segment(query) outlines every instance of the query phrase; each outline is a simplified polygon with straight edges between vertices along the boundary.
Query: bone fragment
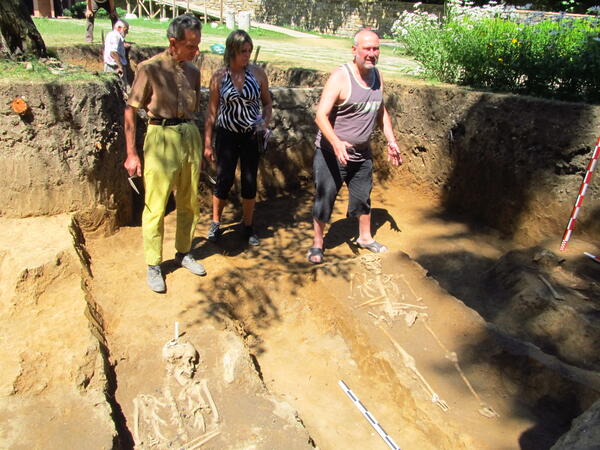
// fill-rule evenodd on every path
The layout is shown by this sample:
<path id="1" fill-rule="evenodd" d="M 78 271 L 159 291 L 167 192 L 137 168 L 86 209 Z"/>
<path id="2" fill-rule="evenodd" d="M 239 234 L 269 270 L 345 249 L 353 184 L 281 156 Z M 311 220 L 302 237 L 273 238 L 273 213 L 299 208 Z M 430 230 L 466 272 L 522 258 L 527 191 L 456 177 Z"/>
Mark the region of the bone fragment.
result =
<path id="1" fill-rule="evenodd" d="M 134 442 L 136 446 L 140 446 L 142 442 L 139 436 L 139 407 L 138 398 L 134 398 L 133 402 L 134 404 L 134 409 L 133 413 L 134 421 L 134 430 L 133 434 Z"/>
<path id="2" fill-rule="evenodd" d="M 354 309 L 358 309 L 367 306 L 375 304 L 383 304 L 384 302 L 385 297 L 381 296 L 377 296 L 379 297 L 372 298 L 354 307 Z"/>
<path id="3" fill-rule="evenodd" d="M 415 359 L 407 352 L 403 348 L 381 325 L 380 328 L 392 342 L 402 359 L 404 365 L 412 371 L 418 378 L 430 396 L 431 400 L 445 412 L 449 409 L 447 403 L 439 397 L 424 377 L 416 367 Z"/>
<path id="4" fill-rule="evenodd" d="M 422 297 L 419 297 L 410 284 L 406 278 L 403 274 L 399 274 L 399 276 L 408 287 L 412 294 L 416 299 L 416 301 L 422 301 Z"/>
<path id="5" fill-rule="evenodd" d="M 415 311 L 407 311 L 404 316 L 405 322 L 408 327 L 412 327 L 412 325 L 416 322 L 418 315 Z"/>
<path id="6" fill-rule="evenodd" d="M 429 333 L 431 334 L 438 345 L 445 353 L 445 357 L 452 362 L 455 368 L 471 393 L 479 403 L 480 407 L 478 412 L 486 417 L 492 418 L 500 416 L 493 410 L 493 408 L 484 402 L 475 390 L 463 371 L 459 363 L 457 353 L 449 351 L 441 341 L 430 326 L 428 322 L 428 314 L 420 314 L 419 316 L 422 320 L 423 324 Z"/>
<path id="7" fill-rule="evenodd" d="M 546 278 L 545 279 L 542 275 L 538 274 L 539 279 L 544 283 L 551 293 L 556 300 L 565 300 L 565 297 L 564 297 L 558 293 Z"/>
<path id="8" fill-rule="evenodd" d="M 194 450 L 199 448 L 210 440 L 220 434 L 220 430 L 216 430 L 206 433 L 196 438 L 191 440 L 190 442 L 186 443 L 184 447 L 181 447 L 185 450 Z"/>
<path id="9" fill-rule="evenodd" d="M 215 424 L 219 422 L 219 414 L 216 405 L 208 388 L 208 384 L 207 379 L 201 379 L 200 383 L 202 390 L 205 394 L 212 412 L 214 416 L 213 420 Z"/>

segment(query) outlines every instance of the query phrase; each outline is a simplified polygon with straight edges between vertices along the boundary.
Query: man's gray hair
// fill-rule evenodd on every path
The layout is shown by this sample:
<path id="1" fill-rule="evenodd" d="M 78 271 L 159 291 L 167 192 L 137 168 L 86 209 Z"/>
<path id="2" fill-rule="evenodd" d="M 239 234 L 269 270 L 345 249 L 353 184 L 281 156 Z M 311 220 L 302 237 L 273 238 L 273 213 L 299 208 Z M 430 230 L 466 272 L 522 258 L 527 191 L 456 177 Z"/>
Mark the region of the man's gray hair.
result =
<path id="1" fill-rule="evenodd" d="M 183 14 L 173 19 L 169 25 L 167 32 L 167 37 L 180 41 L 185 38 L 185 31 L 188 30 L 195 31 L 199 33 L 201 32 L 201 23 L 199 19 L 192 14 Z"/>
<path id="2" fill-rule="evenodd" d="M 226 41 L 224 56 L 224 62 L 227 67 L 233 58 L 242 51 L 244 44 L 249 43 L 252 51 L 254 45 L 250 36 L 246 31 L 238 29 L 230 33 L 227 38 Z"/>
<path id="3" fill-rule="evenodd" d="M 113 28 L 115 30 L 120 27 L 122 27 L 128 29 L 129 29 L 129 24 L 126 20 L 120 19 L 115 23 L 115 24 Z"/>

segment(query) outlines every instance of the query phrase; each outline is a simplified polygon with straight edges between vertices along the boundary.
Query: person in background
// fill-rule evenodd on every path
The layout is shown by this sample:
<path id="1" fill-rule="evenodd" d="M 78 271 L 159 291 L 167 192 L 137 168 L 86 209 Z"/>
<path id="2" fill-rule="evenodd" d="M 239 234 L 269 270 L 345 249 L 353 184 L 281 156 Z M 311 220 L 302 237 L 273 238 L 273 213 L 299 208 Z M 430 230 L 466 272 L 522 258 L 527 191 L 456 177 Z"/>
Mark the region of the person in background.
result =
<path id="1" fill-rule="evenodd" d="M 86 0 L 86 9 L 85 13 L 86 21 L 86 31 L 85 38 L 88 43 L 93 43 L 93 37 L 94 21 L 97 11 L 101 8 L 105 9 L 110 17 L 113 28 L 118 18 L 114 2 L 114 0 Z"/>
<path id="2" fill-rule="evenodd" d="M 118 20 L 115 24 L 112 31 L 107 34 L 105 39 L 104 54 L 104 72 L 113 73 L 117 73 L 120 78 L 122 83 L 123 91 L 126 93 L 128 89 L 127 68 L 127 58 L 126 53 L 125 38 L 129 30 L 129 26 L 127 22 L 123 20 Z"/>
<path id="3" fill-rule="evenodd" d="M 388 142 L 387 149 L 388 160 L 394 167 L 402 163 L 402 157 L 393 132 L 391 120 L 383 102 L 383 80 L 376 66 L 380 54 L 378 34 L 365 28 L 356 34 L 352 48 L 353 61 L 338 68 L 331 74 L 322 92 L 315 119 L 319 131 L 315 142 L 316 148 L 313 165 L 315 189 L 315 198 L 313 208 L 313 219 L 314 239 L 308 254 L 308 261 L 314 264 L 323 263 L 324 234 L 325 224 L 330 220 L 336 196 L 344 182 L 348 185 L 349 195 L 348 216 L 358 217 L 359 235 L 356 241 L 356 246 L 378 253 L 386 252 L 387 247 L 375 241 L 371 233 L 371 209 L 370 196 L 373 181 L 372 176 L 373 163 L 370 142 L 371 135 L 376 125 L 380 126 Z"/>
<path id="4" fill-rule="evenodd" d="M 176 190 L 177 225 L 175 239 L 175 262 L 197 275 L 206 275 L 203 265 L 195 260 L 191 253 L 192 240 L 198 218 L 198 201 L 197 196 L 202 150 L 201 136 L 195 120 L 199 111 L 200 77 L 199 69 L 191 62 L 198 52 L 201 36 L 201 25 L 199 20 L 191 14 L 184 14 L 173 19 L 167 30 L 169 46 L 165 51 L 139 64 L 124 114 L 127 157 L 124 166 L 130 176 L 142 176 L 142 166 L 136 147 L 136 115 L 138 108 L 146 109 L 149 119 L 147 132 L 144 144 L 144 167 L 145 205 L 142 216 L 142 227 L 145 259 L 147 266 L 147 284 L 154 292 L 164 292 L 166 288 L 161 269 L 165 209 L 170 193 Z"/>
<path id="5" fill-rule="evenodd" d="M 224 67 L 216 71 L 211 78 L 208 109 L 205 126 L 204 157 L 210 162 L 216 161 L 216 184 L 214 189 L 212 207 L 212 219 L 207 238 L 211 241 L 216 241 L 222 233 L 220 227 L 222 213 L 230 190 L 234 182 L 236 166 L 239 158 L 241 171 L 242 218 L 244 235 L 249 245 L 258 246 L 260 242 L 254 230 L 254 211 L 261 140 L 259 134 L 267 129 L 272 113 L 272 100 L 268 88 L 268 80 L 263 69 L 250 63 L 253 46 L 251 37 L 244 30 L 235 30 L 227 36 L 224 57 Z M 215 145 L 213 149 L 213 129 L 215 133 Z"/>

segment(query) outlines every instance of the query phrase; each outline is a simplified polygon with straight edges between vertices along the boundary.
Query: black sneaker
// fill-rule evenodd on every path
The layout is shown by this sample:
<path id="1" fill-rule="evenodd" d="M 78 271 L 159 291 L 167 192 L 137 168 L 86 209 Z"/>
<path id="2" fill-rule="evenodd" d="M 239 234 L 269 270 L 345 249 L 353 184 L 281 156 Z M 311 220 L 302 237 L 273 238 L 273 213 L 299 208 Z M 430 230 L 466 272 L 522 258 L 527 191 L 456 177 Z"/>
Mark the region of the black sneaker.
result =
<path id="1" fill-rule="evenodd" d="M 244 234 L 248 240 L 248 244 L 252 246 L 259 246 L 260 244 L 260 240 L 259 240 L 257 235 L 255 234 L 253 230 L 253 226 L 244 226 Z"/>
<path id="2" fill-rule="evenodd" d="M 207 236 L 207 239 L 212 242 L 215 242 L 221 235 L 222 234 L 222 230 L 220 230 L 220 222 L 216 222 L 212 221 L 211 222 Z"/>

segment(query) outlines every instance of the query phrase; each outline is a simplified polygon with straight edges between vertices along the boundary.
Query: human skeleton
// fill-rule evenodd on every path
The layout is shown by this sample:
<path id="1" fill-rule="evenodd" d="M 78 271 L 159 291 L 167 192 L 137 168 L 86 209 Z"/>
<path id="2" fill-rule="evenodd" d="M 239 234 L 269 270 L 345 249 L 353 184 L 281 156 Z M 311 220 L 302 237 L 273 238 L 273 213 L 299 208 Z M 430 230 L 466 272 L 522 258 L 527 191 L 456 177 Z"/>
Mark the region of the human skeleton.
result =
<path id="1" fill-rule="evenodd" d="M 166 343 L 162 350 L 162 357 L 166 367 L 166 374 L 161 394 L 156 396 L 144 394 L 139 394 L 134 400 L 134 438 L 136 447 L 144 449 L 171 447 L 187 450 L 197 449 L 220 433 L 218 428 L 219 414 L 209 389 L 207 379 L 194 379 L 199 361 L 199 354 L 192 344 L 175 339 Z"/>
<path id="2" fill-rule="evenodd" d="M 377 255 L 366 255 L 359 258 L 364 270 L 358 277 L 352 273 L 350 284 L 350 300 L 360 300 L 359 304 L 354 309 L 378 307 L 383 314 L 377 315 L 370 311 L 367 313 L 379 323 L 385 323 L 391 326 L 394 321 L 402 317 L 407 326 L 411 327 L 418 321 L 423 324 L 426 329 L 432 336 L 437 344 L 445 353 L 445 357 L 450 360 L 472 394 L 480 405 L 478 412 L 488 418 L 498 417 L 497 413 L 481 399 L 467 378 L 459 364 L 457 354 L 448 350 L 435 333 L 428 321 L 427 306 L 415 304 L 423 300 L 417 294 L 403 275 L 394 276 L 383 273 L 381 265 L 381 258 Z M 434 390 L 430 384 L 417 368 L 415 358 L 406 351 L 390 333 L 387 329 L 380 325 L 381 330 L 390 340 L 399 354 L 402 362 L 405 367 L 412 371 L 430 398 L 432 402 L 445 412 L 449 409 L 448 405 Z M 407 288 L 404 292 L 400 289 L 400 285 L 396 281 L 397 277 Z M 414 303 L 409 303 L 405 300 L 411 296 Z"/>

